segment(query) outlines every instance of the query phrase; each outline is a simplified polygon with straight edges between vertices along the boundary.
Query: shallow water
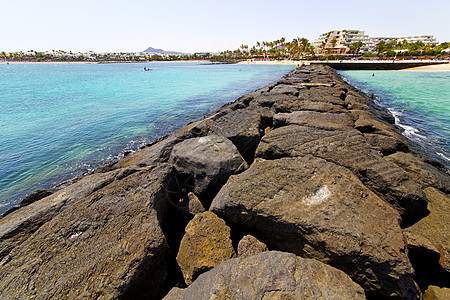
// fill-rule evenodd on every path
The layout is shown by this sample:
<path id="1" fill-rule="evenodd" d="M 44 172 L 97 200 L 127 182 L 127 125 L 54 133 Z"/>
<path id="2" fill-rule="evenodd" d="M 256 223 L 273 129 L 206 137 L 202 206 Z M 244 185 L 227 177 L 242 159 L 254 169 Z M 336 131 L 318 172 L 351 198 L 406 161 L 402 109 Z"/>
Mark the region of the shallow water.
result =
<path id="1" fill-rule="evenodd" d="M 134 151 L 162 136 L 216 109 L 222 105 L 280 78 L 291 70 L 293 66 L 224 65 L 206 65 L 198 63 L 105 64 L 7 64 L 2 63 L 0 70 L 0 214 L 35 189 L 51 187 L 63 181 L 88 172 L 107 161 L 121 158 L 125 152 Z M 145 66 L 153 70 L 143 72 Z"/>
<path id="2" fill-rule="evenodd" d="M 356 86 L 366 93 L 375 95 L 377 102 L 391 111 L 396 118 L 396 123 L 404 129 L 404 135 L 420 144 L 429 154 L 434 155 L 449 169 L 450 165 L 450 72 L 392 71 L 342 71 L 341 73 L 351 85 Z"/>

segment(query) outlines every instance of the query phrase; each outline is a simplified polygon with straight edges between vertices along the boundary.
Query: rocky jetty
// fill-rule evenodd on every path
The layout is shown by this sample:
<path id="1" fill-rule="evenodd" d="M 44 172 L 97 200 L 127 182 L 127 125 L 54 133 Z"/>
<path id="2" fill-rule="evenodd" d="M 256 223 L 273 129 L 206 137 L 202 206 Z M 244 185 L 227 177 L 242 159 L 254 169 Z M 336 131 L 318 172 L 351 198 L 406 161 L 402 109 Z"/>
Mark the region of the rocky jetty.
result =
<path id="1" fill-rule="evenodd" d="M 111 166 L 103 168 L 52 194 L 40 192 L 0 219 L 0 297 L 7 299 L 163 299 L 420 299 L 423 293 L 428 300 L 448 298 L 450 265 L 449 208 L 450 177 L 446 169 L 405 138 L 388 111 L 374 104 L 371 99 L 346 83 L 330 67 L 313 64 L 291 72 L 279 80 L 224 106 L 201 120 L 193 122 Z"/>

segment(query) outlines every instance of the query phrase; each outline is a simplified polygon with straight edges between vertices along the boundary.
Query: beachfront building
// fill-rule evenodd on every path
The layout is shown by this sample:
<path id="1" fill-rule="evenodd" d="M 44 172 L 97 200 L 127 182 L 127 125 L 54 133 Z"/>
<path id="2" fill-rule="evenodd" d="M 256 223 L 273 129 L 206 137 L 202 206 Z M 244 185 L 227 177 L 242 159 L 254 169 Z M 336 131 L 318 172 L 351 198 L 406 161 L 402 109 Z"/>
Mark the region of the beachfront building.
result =
<path id="1" fill-rule="evenodd" d="M 434 44 L 438 44 L 438 41 L 431 35 L 396 37 L 369 37 L 364 31 L 356 30 L 349 30 L 336 30 L 321 34 L 317 40 L 312 44 L 315 48 L 315 53 L 319 55 L 346 54 L 350 51 L 351 45 L 358 42 L 362 42 L 362 46 L 358 50 L 358 52 L 367 53 L 373 53 L 377 52 L 376 47 L 381 41 L 388 43 L 394 41 L 398 43 L 405 41 L 409 43 L 422 42 L 427 45 Z"/>
<path id="2" fill-rule="evenodd" d="M 333 54 L 345 54 L 349 52 L 351 45 L 357 42 L 361 42 L 364 46 L 359 50 L 367 50 L 365 45 L 369 45 L 369 38 L 364 31 L 356 30 L 336 30 L 321 34 L 317 40 L 313 44 L 316 54 L 328 55 Z"/>
<path id="3" fill-rule="evenodd" d="M 399 37 L 372 37 L 371 39 L 375 45 L 382 41 L 389 43 L 393 41 L 395 41 L 398 43 L 404 41 L 408 42 L 409 43 L 422 42 L 427 45 L 436 44 L 438 44 L 438 42 L 433 36 L 429 35 L 422 35 L 424 36 L 419 36 Z"/>

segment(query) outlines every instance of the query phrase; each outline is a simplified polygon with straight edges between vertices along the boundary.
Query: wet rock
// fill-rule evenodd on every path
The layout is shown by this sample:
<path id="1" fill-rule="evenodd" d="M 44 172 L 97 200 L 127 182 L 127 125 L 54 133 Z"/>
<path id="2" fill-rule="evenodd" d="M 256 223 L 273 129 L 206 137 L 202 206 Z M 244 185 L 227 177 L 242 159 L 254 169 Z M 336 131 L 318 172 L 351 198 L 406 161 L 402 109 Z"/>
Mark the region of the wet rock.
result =
<path id="1" fill-rule="evenodd" d="M 402 224 L 408 225 L 422 217 L 426 213 L 427 199 L 420 186 L 409 177 L 407 173 L 396 165 L 384 159 L 368 145 L 364 137 L 357 130 L 333 131 L 314 129 L 308 127 L 291 125 L 270 131 L 262 140 L 256 152 L 256 157 L 271 159 L 289 156 L 293 157 L 311 155 L 322 158 L 350 169 L 364 184 L 399 211 L 403 219 Z"/>
<path id="2" fill-rule="evenodd" d="M 242 258 L 248 257 L 262 252 L 268 251 L 268 249 L 266 245 L 260 241 L 255 237 L 251 235 L 245 235 L 239 242 L 238 244 L 237 251 L 238 256 Z"/>
<path id="3" fill-rule="evenodd" d="M 294 253 L 301 256 L 319 260 L 344 271 L 358 283 L 371 295 L 386 296 L 414 297 L 418 294 L 415 285 L 411 278 L 413 271 L 406 253 L 406 246 L 399 224 L 400 218 L 397 212 L 363 185 L 353 173 L 346 169 L 324 160 L 310 156 L 296 158 L 284 158 L 271 161 L 256 160 L 248 170 L 236 176 L 232 176 L 213 201 L 210 210 L 232 223 L 255 233 L 269 243 L 271 248 Z"/>
<path id="4" fill-rule="evenodd" d="M 223 220 L 217 217 L 214 213 L 207 211 L 196 215 L 187 226 L 185 230 L 186 232 L 181 242 L 177 257 L 177 261 L 183 274 L 184 280 L 188 286 L 201 274 L 213 268 L 222 262 L 235 256 L 235 254 L 230 237 L 230 229 Z"/>
<path id="5" fill-rule="evenodd" d="M 295 111 L 291 113 L 280 113 L 275 115 L 273 121 L 275 127 L 290 125 L 300 125 L 307 126 L 319 129 L 332 130 L 342 130 L 349 129 L 353 128 L 354 124 L 352 118 L 346 114 L 328 113 L 323 113 L 311 111 Z"/>
<path id="6" fill-rule="evenodd" d="M 39 189 L 34 191 L 25 198 L 17 205 L 14 206 L 1 215 L 1 219 L 2 218 L 16 210 L 20 208 L 42 199 L 53 194 L 53 192 L 47 189 Z"/>
<path id="7" fill-rule="evenodd" d="M 185 289 L 173 288 L 164 299 L 168 300 L 175 299 L 195 300 L 212 299 L 241 299 L 245 300 L 262 299 L 319 299 L 323 297 L 327 299 L 365 299 L 364 292 L 360 286 L 355 283 L 343 272 L 314 260 L 304 259 L 293 254 L 272 251 L 258 254 L 250 257 L 231 259 L 221 264 L 210 271 L 201 275 L 192 285 Z"/>
<path id="8" fill-rule="evenodd" d="M 450 299 L 450 288 L 443 288 L 435 286 L 429 286 L 425 292 L 424 291 L 423 299 L 426 300 L 446 300 Z"/>
<path id="9" fill-rule="evenodd" d="M 80 197 L 65 206 L 49 221 L 43 225 L 18 247 L 14 248 L 0 263 L 0 288 L 2 295 L 12 299 L 19 298 L 63 299 L 100 298 L 104 299 L 131 298 L 148 298 L 152 299 L 160 297 L 167 273 L 167 262 L 169 251 L 165 238 L 160 226 L 160 220 L 164 220 L 167 203 L 167 188 L 172 188 L 173 166 L 163 165 L 152 170 L 135 173 L 119 181 L 113 181 L 106 188 L 100 189 L 85 197 Z"/>
<path id="10" fill-rule="evenodd" d="M 423 161 L 419 158 L 410 153 L 398 152 L 387 157 L 386 159 L 394 163 L 406 171 L 413 180 L 420 184 L 424 187 L 434 187 L 443 191 L 450 194 L 450 177 L 440 172 L 439 170 Z"/>
<path id="11" fill-rule="evenodd" d="M 39 189 L 33 192 L 20 202 L 20 204 L 22 207 L 30 204 L 53 194 L 53 192 L 47 189 Z"/>
<path id="12" fill-rule="evenodd" d="M 189 139 L 175 145 L 173 148 L 169 161 L 174 164 L 178 172 L 192 176 L 194 180 L 193 192 L 199 196 L 204 205 L 209 206 L 207 199 L 214 195 L 227 180 L 230 175 L 240 172 L 247 168 L 247 164 L 231 141 L 224 137 L 216 135 L 209 135 L 204 137 Z"/>

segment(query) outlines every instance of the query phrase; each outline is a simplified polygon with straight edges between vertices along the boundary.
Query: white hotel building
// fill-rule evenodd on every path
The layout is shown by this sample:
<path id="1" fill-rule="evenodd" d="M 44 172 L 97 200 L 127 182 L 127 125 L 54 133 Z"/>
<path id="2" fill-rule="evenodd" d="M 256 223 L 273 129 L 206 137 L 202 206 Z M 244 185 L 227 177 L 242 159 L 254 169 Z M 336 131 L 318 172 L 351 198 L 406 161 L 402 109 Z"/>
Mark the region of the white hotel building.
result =
<path id="1" fill-rule="evenodd" d="M 350 49 L 350 45 L 356 42 L 362 42 L 363 46 L 360 50 L 360 52 L 376 52 L 375 47 L 380 41 L 384 41 L 388 43 L 394 40 L 398 42 L 405 40 L 410 43 L 420 41 L 424 42 L 426 44 L 438 44 L 437 40 L 432 35 L 402 37 L 369 37 L 364 31 L 356 30 L 334 30 L 320 35 L 313 45 L 317 54 L 346 54 Z"/>

